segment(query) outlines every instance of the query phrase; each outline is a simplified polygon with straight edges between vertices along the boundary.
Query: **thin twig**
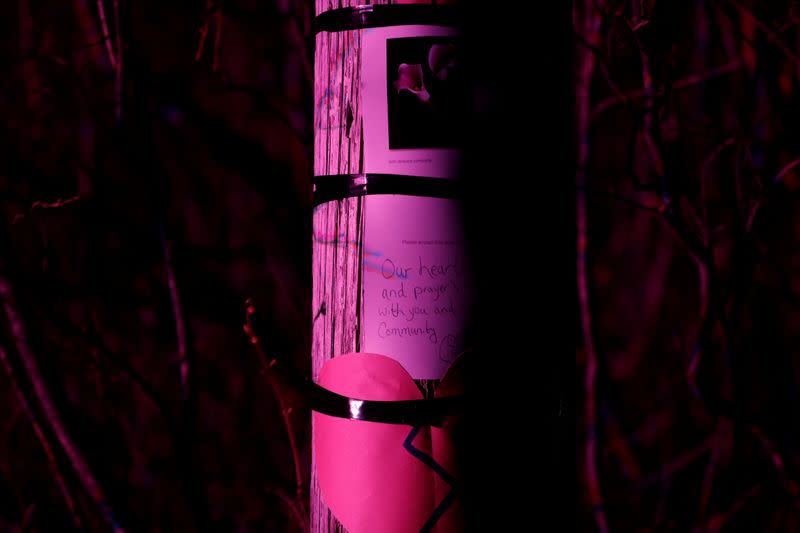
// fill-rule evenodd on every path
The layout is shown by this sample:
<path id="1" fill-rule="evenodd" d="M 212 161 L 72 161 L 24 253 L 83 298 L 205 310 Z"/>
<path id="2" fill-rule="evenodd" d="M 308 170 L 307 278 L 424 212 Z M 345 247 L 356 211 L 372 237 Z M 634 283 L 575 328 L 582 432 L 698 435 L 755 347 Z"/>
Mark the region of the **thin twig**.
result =
<path id="1" fill-rule="evenodd" d="M 800 158 L 798 158 L 785 165 L 775 176 L 772 181 L 772 186 L 774 187 L 783 182 L 783 178 L 788 174 L 796 167 L 800 164 Z M 747 234 L 751 233 L 754 220 L 762 204 L 763 196 L 756 200 L 747 216 L 745 226 L 745 231 Z"/>
<path id="2" fill-rule="evenodd" d="M 642 444 L 655 441 L 659 435 L 664 433 L 671 427 L 672 417 L 668 408 L 663 407 L 656 412 L 645 417 L 640 424 L 625 437 L 629 441 Z M 672 390 L 681 380 L 674 379 L 675 384 L 670 383 L 668 390 Z"/>
<path id="3" fill-rule="evenodd" d="M 666 203 L 659 201 L 659 206 L 657 207 L 644 204 L 617 192 L 613 189 L 602 190 L 584 186 L 576 188 L 592 195 L 603 196 L 616 201 L 627 205 L 633 208 L 656 214 L 661 213 L 666 207 Z"/>
<path id="4" fill-rule="evenodd" d="M 209 33 L 211 11 L 213 7 L 213 0 L 206 0 L 205 12 L 205 19 L 199 30 L 200 36 L 195 55 L 195 62 L 200 61 L 205 47 L 205 43 Z"/>
<path id="5" fill-rule="evenodd" d="M 174 440 L 177 460 L 191 504 L 196 507 L 198 515 L 195 519 L 198 528 L 204 531 L 210 527 L 207 511 L 207 502 L 205 492 L 199 484 L 202 480 L 193 465 L 197 411 L 197 392 L 194 386 L 194 362 L 190 331 L 185 322 L 183 310 L 179 297 L 179 290 L 174 270 L 171 252 L 171 245 L 167 239 L 163 225 L 159 229 L 159 235 L 164 257 L 165 267 L 175 323 L 179 357 L 183 402 L 182 418 L 174 430 Z"/>
<path id="6" fill-rule="evenodd" d="M 800 164 L 800 158 L 794 160 L 782 168 L 778 173 L 773 179 L 773 183 L 777 183 L 783 179 L 790 171 Z"/>
<path id="7" fill-rule="evenodd" d="M 63 476 L 57 460 L 50 444 L 39 422 L 33 412 L 28 401 L 20 387 L 14 373 L 6 352 L 4 348 L 0 345 L 0 359 L 8 375 L 19 405 L 31 425 L 37 438 L 41 445 L 53 472 L 55 478 L 77 531 L 82 531 L 81 520 L 76 508 L 75 501 Z"/>
<path id="8" fill-rule="evenodd" d="M 702 331 L 702 325 L 709 312 L 709 292 L 710 282 L 708 265 L 697 255 L 692 256 L 698 270 L 698 289 L 699 305 L 698 313 L 700 328 Z M 690 385 L 694 386 L 696 378 L 697 365 L 700 361 L 698 356 L 693 361 L 689 368 L 688 372 L 690 377 Z M 706 238 L 710 240 L 710 236 Z"/>
<path id="9" fill-rule="evenodd" d="M 684 469 L 706 453 L 711 449 L 714 441 L 713 437 L 709 437 L 698 445 L 685 451 L 675 458 L 663 464 L 658 471 L 643 478 L 635 485 L 637 490 L 643 490 L 661 481 L 665 478 L 669 478 Z"/>
<path id="10" fill-rule="evenodd" d="M 722 453 L 722 448 L 725 443 L 725 440 L 730 438 L 730 434 L 731 422 L 723 417 L 718 417 L 714 432 L 712 449 L 709 461 L 703 476 L 703 480 L 701 485 L 700 500 L 698 508 L 698 521 L 702 522 L 705 518 L 713 488 L 713 481 Z"/>
<path id="11" fill-rule="evenodd" d="M 117 64 L 117 58 L 112 45 L 109 29 L 105 12 L 104 0 L 96 0 L 97 9 L 101 27 L 102 38 L 105 45 L 110 66 L 116 70 Z"/>
<path id="12" fill-rule="evenodd" d="M 99 17 L 95 3 L 88 0 L 74 0 L 72 3 L 76 22 L 79 33 L 85 42 L 73 47 L 73 53 L 70 59 L 74 61 L 76 68 L 80 71 L 91 63 L 98 70 L 109 68 L 108 57 L 108 52 L 105 46 L 108 39 L 103 38 L 100 26 Z"/>
<path id="13" fill-rule="evenodd" d="M 222 39 L 223 24 L 224 20 L 221 6 L 213 0 L 206 0 L 205 7 L 205 19 L 199 30 L 200 37 L 195 54 L 195 61 L 199 61 L 202 57 L 212 24 L 212 20 L 215 29 L 212 53 L 212 72 L 218 72 L 220 65 L 220 55 Z"/>
<path id="14" fill-rule="evenodd" d="M 691 390 L 703 403 L 707 401 L 701 392 L 696 381 L 697 372 L 701 363 L 704 348 L 710 345 L 714 329 L 718 321 L 722 324 L 723 330 L 727 332 L 724 306 L 722 297 L 719 290 L 720 284 L 714 263 L 712 251 L 702 238 L 697 237 L 672 208 L 663 211 L 663 218 L 683 243 L 698 266 L 700 298 L 700 326 L 697 335 L 697 340 L 693 345 L 687 370 L 687 380 Z"/>
<path id="15" fill-rule="evenodd" d="M 636 31 L 636 25 L 631 21 L 626 21 L 639 51 L 641 65 L 643 86 L 643 93 L 645 100 L 645 108 L 643 120 L 643 134 L 646 145 L 657 176 L 663 177 L 664 173 L 664 163 L 659 151 L 653 138 L 653 129 L 654 123 L 653 118 L 655 97 L 655 93 L 649 57 L 645 51 L 642 43 Z"/>
<path id="16" fill-rule="evenodd" d="M 794 17 L 789 20 L 777 28 L 777 33 L 786 33 L 790 29 L 800 24 L 800 18 Z"/>
<path id="17" fill-rule="evenodd" d="M 691 87 L 705 82 L 722 75 L 737 71 L 743 65 L 741 58 L 736 58 L 720 66 L 705 72 L 690 75 L 677 81 L 671 85 L 673 89 L 681 89 Z"/>
<path id="18" fill-rule="evenodd" d="M 17 351 L 22 361 L 35 395 L 45 416 L 83 486 L 94 502 L 99 507 L 105 518 L 115 533 L 124 533 L 124 529 L 118 523 L 101 487 L 92 473 L 90 468 L 80 451 L 69 436 L 62 422 L 39 370 L 38 364 L 28 342 L 21 315 L 18 310 L 11 285 L 5 277 L 0 276 L 0 296 L 3 300 L 3 306 Z"/>
<path id="19" fill-rule="evenodd" d="M 584 37 L 579 32 L 575 31 L 574 34 L 577 41 L 596 56 L 597 60 L 597 65 L 609 88 L 617 97 L 622 103 L 628 103 L 629 99 L 627 95 L 621 90 L 611 76 L 606 59 L 598 48 L 588 43 Z"/>
<path id="20" fill-rule="evenodd" d="M 707 186 L 708 170 L 711 165 L 726 147 L 734 145 L 737 139 L 731 137 L 722 142 L 713 149 L 703 161 L 700 172 L 700 187 L 701 205 L 702 219 L 704 224 L 710 229 L 707 208 L 707 197 L 706 190 Z M 707 232 L 710 238 L 710 231 Z M 707 242 L 706 244 L 711 244 Z"/>
<path id="21" fill-rule="evenodd" d="M 34 201 L 31 205 L 31 210 L 38 209 L 54 209 L 66 206 L 77 202 L 81 199 L 80 195 L 76 195 L 65 199 L 60 198 L 52 202 Z"/>
<path id="22" fill-rule="evenodd" d="M 787 474 L 786 469 L 785 462 L 781 455 L 775 446 L 762 430 L 755 424 L 750 424 L 749 429 L 752 434 L 761 444 L 764 450 L 780 478 L 785 490 L 794 498 L 800 497 L 800 486 Z"/>
<path id="23" fill-rule="evenodd" d="M 608 432 L 608 441 L 607 446 L 609 451 L 615 451 L 618 459 L 626 476 L 629 480 L 636 481 L 641 477 L 641 468 L 627 438 L 622 433 L 617 422 L 607 405 L 602 409 L 605 414 L 604 419 L 606 423 L 605 426 Z"/>
<path id="24" fill-rule="evenodd" d="M 275 358 L 268 357 L 259 338 L 256 334 L 253 322 L 253 317 L 256 311 L 252 302 L 249 298 L 246 304 L 246 322 L 243 327 L 251 343 L 255 348 L 262 366 L 262 370 L 276 398 L 290 445 L 292 455 L 296 486 L 295 497 L 293 501 L 298 508 L 294 510 L 296 515 L 304 517 L 300 524 L 304 531 L 309 531 L 309 526 L 303 503 L 304 494 L 303 487 L 303 481 L 299 448 L 296 441 L 295 433 L 290 416 L 292 408 L 287 406 L 276 376 L 271 370 L 278 363 Z"/>
<path id="25" fill-rule="evenodd" d="M 75 337 L 96 351 L 122 374 L 126 376 L 130 381 L 137 385 L 142 394 L 149 399 L 160 414 L 168 428 L 175 428 L 175 422 L 166 403 L 151 384 L 132 365 L 127 359 L 111 350 L 104 342 L 93 323 L 92 330 L 81 328 L 67 320 L 56 315 L 52 310 L 45 306 L 38 306 L 34 310 L 38 316 L 43 318 L 64 333 Z"/>
<path id="26" fill-rule="evenodd" d="M 708 411 L 717 416 L 724 416 L 734 423 L 745 425 L 759 443 L 781 479 L 783 487 L 792 497 L 800 496 L 800 485 L 789 476 L 785 468 L 786 461 L 781 457 L 780 453 L 757 424 L 746 421 L 734 405 L 721 399 L 712 399 L 703 394 L 696 382 L 696 374 L 700 364 L 704 346 L 710 346 L 713 331 L 718 321 L 721 324 L 725 339 L 730 343 L 731 333 L 731 326 L 726 320 L 718 278 L 714 268 L 710 249 L 689 232 L 683 221 L 669 208 L 664 213 L 665 219 L 687 246 L 690 251 L 708 270 L 710 302 L 708 314 L 704 317 L 697 341 L 693 349 L 687 374 L 692 389 Z"/>
<path id="27" fill-rule="evenodd" d="M 38 201 L 32 202 L 29 213 L 33 214 L 34 211 L 38 209 L 56 209 L 76 203 L 81 199 L 80 194 L 66 199 L 59 198 L 52 202 Z M 12 220 L 12 225 L 14 225 L 26 218 L 26 213 L 16 213 Z"/>
<path id="28" fill-rule="evenodd" d="M 763 487 L 762 483 L 758 483 L 749 489 L 728 509 L 722 512 L 716 514 L 703 525 L 694 530 L 697 533 L 717 533 L 721 530 L 734 514 L 738 512 L 747 502 L 760 493 Z"/>
<path id="29" fill-rule="evenodd" d="M 743 63 L 741 58 L 737 58 L 711 70 L 701 73 L 694 74 L 677 81 L 672 84 L 672 89 L 682 89 L 703 83 L 719 76 L 733 72 L 739 69 Z M 611 96 L 597 103 L 592 110 L 591 115 L 592 121 L 596 120 L 598 116 L 616 105 L 646 97 L 644 89 L 639 89 L 625 94 L 623 98 L 616 96 Z M 659 96 L 662 94 L 658 93 L 654 96 Z"/>
<path id="30" fill-rule="evenodd" d="M 705 231 L 703 237 L 705 246 L 712 250 L 713 244 L 712 240 L 713 234 L 707 206 L 707 185 L 708 171 L 711 165 L 722 152 L 726 148 L 735 144 L 735 138 L 728 138 L 714 148 L 704 160 L 700 172 L 700 188 L 701 218 Z M 698 281 L 700 305 L 699 314 L 702 323 L 703 318 L 707 315 L 708 307 L 709 274 L 707 265 L 702 261 L 695 257 L 695 261 L 698 269 Z M 693 385 L 695 381 L 697 366 L 699 362 L 699 358 L 695 358 L 692 365 L 689 370 L 691 378 L 689 383 Z"/>
<path id="31" fill-rule="evenodd" d="M 274 487 L 268 491 L 280 499 L 288 508 L 297 521 L 303 528 L 304 531 L 308 531 L 307 518 L 304 511 L 301 506 L 298 506 L 296 500 L 292 499 L 281 487 Z"/>
<path id="32" fill-rule="evenodd" d="M 602 533 L 608 533 L 608 525 L 603 505 L 603 501 L 597 466 L 597 442 L 598 438 L 597 409 L 597 392 L 596 387 L 598 363 L 596 350 L 593 336 L 588 283 L 588 273 L 586 257 L 588 246 L 586 194 L 584 189 L 590 152 L 590 140 L 589 133 L 591 102 L 591 83 L 595 69 L 596 57 L 589 51 L 583 50 L 581 54 L 579 74 L 576 81 L 576 126 L 578 141 L 576 179 L 577 195 L 577 281 L 583 340 L 586 362 L 584 382 L 585 394 L 585 433 L 584 460 L 590 503 L 598 530 Z M 583 36 L 590 46 L 597 46 L 600 39 L 601 16 L 590 0 L 584 0 L 583 5 L 583 18 L 580 24 L 575 24 L 582 29 Z M 578 21 L 581 14 L 576 4 L 573 8 L 573 17 Z"/>
<path id="33" fill-rule="evenodd" d="M 115 73 L 115 117 L 118 124 L 121 120 L 122 114 L 123 72 L 123 50 L 121 26 L 119 0 L 113 0 L 114 21 L 115 29 L 116 56 Z"/>
<path id="34" fill-rule="evenodd" d="M 162 248 L 164 259 L 164 265 L 175 324 L 176 337 L 177 341 L 180 381 L 183 393 L 183 399 L 187 401 L 189 394 L 189 383 L 190 363 L 188 357 L 188 352 L 187 331 L 174 270 L 171 249 L 171 244 L 162 235 Z"/>
<path id="35" fill-rule="evenodd" d="M 783 41 L 780 36 L 756 16 L 745 6 L 741 4 L 738 0 L 726 0 L 731 4 L 743 15 L 749 19 L 752 23 L 764 33 L 768 40 L 774 45 L 788 58 L 797 64 L 800 64 L 800 59 Z"/>

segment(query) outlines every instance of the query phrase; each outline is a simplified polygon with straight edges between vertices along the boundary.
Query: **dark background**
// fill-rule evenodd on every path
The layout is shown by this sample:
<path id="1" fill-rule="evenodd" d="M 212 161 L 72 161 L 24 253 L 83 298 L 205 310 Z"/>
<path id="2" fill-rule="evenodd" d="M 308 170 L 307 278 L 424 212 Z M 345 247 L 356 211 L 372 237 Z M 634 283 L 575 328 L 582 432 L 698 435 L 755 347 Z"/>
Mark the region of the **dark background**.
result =
<path id="1" fill-rule="evenodd" d="M 580 332 L 576 345 L 577 512 L 581 531 L 797 531 L 800 461 L 798 405 L 798 199 L 800 143 L 798 113 L 800 33 L 798 3 L 737 0 L 639 1 L 575 2 L 573 25 L 576 102 L 584 88 L 588 94 L 585 129 L 576 104 L 576 148 L 588 147 L 583 188 L 577 194 L 586 198 L 585 254 L 587 290 L 578 292 L 581 313 L 574 316 Z M 589 78 L 580 73 L 594 62 Z"/>
<path id="2" fill-rule="evenodd" d="M 109 62 L 95 0 L 13 0 L 0 17 L 0 275 L 13 294 L 29 346 L 64 424 L 104 491 L 104 501 L 83 488 L 37 403 L 31 402 L 32 416 L 44 430 L 38 437 L 18 395 L 33 397 L 7 312 L 0 319 L 0 341 L 18 387 L 0 370 L 0 531 L 77 531 L 75 516 L 85 531 L 109 531 L 104 515 L 111 513 L 129 531 L 300 531 L 291 448 L 275 391 L 262 368 L 262 359 L 277 358 L 278 390 L 294 429 L 302 483 L 307 487 L 310 463 L 308 409 L 292 382 L 310 374 L 311 65 L 310 4 L 299 1 L 119 2 L 118 26 L 112 0 L 103 3 L 114 48 L 123 50 L 121 77 Z M 570 452 L 572 403 L 571 308 L 574 229 L 573 184 L 572 51 L 569 4 L 537 7 L 536 15 L 467 1 L 463 14 L 466 69 L 472 106 L 464 116 L 466 215 L 481 297 L 472 328 L 480 339 L 485 362 L 473 376 L 465 487 L 471 531 L 515 531 L 537 526 L 552 531 L 572 529 Z M 183 328 L 190 373 L 182 386 L 178 334 Z M 74 513 L 69 512 L 56 472 L 74 501 Z M 255 312 L 244 332 L 249 304 Z"/>
<path id="3" fill-rule="evenodd" d="M 103 488 L 108 504 L 127 531 L 293 531 L 299 527 L 281 493 L 294 494 L 295 479 L 289 446 L 273 391 L 260 371 L 259 357 L 244 331 L 246 299 L 253 298 L 262 346 L 292 376 L 309 374 L 311 223 L 310 180 L 311 148 L 310 5 L 302 2 L 119 2 L 124 53 L 118 118 L 115 79 L 101 36 L 96 2 L 24 0 L 7 4 L 2 18 L 0 193 L 0 260 L 3 274 L 12 284 L 33 353 L 64 423 Z M 0 531 L 69 531 L 76 530 L 42 448 L 3 370 L 0 380 Z M 86 531 L 107 531 L 98 503 L 82 488 L 57 444 L 52 446 Z M 174 311 L 167 280 L 167 249 L 180 297 L 190 364 L 188 396 L 184 402 Z M 292 387 L 282 391 L 290 407 L 306 484 L 310 465 L 308 414 Z M 29 399 L 30 391 L 4 315 L 2 344 Z M 116 36 L 113 2 L 104 2 L 110 33 Z M 58 208 L 34 203 L 75 199 Z M 47 427 L 35 402 L 30 402 L 43 426 Z"/>

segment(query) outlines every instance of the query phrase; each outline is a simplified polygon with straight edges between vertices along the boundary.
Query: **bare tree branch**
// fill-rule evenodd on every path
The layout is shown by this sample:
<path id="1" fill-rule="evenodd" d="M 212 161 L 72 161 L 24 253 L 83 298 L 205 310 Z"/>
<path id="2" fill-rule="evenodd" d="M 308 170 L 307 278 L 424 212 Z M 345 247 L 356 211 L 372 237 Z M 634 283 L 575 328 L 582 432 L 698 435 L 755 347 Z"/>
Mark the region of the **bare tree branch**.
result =
<path id="1" fill-rule="evenodd" d="M 583 340 L 586 362 L 584 382 L 585 396 L 585 423 L 584 464 L 591 506 L 597 528 L 602 533 L 606 533 L 608 529 L 597 466 L 597 446 L 598 436 L 597 411 L 597 391 L 596 387 L 598 366 L 596 348 L 594 342 L 589 295 L 589 277 L 586 258 L 588 246 L 586 195 L 584 188 L 586 183 L 586 174 L 590 152 L 590 139 L 589 135 L 591 94 L 591 83 L 595 70 L 596 60 L 594 54 L 584 49 L 579 56 L 579 73 L 576 82 L 576 106 L 578 150 L 577 157 L 576 184 L 578 188 L 577 197 L 577 281 Z M 580 9 L 577 3 L 573 6 L 573 16 L 581 30 L 586 41 L 595 48 L 600 38 L 601 15 L 595 9 L 591 0 L 586 0 Z"/>
<path id="2" fill-rule="evenodd" d="M 705 82 L 726 74 L 734 72 L 741 68 L 743 63 L 740 57 L 715 68 L 703 73 L 694 74 L 678 80 L 672 84 L 672 89 L 681 89 L 691 87 Z M 622 97 L 616 96 L 611 96 L 597 103 L 592 110 L 591 115 L 592 121 L 596 120 L 598 116 L 616 105 L 647 97 L 643 88 L 626 94 Z M 661 96 L 657 92 L 654 96 Z"/>
<path id="3" fill-rule="evenodd" d="M 109 63 L 112 69 L 117 70 L 117 55 L 115 54 L 109 30 L 104 4 L 104 0 L 96 0 L 98 15 L 100 22 L 102 37 L 106 50 Z"/>
<path id="4" fill-rule="evenodd" d="M 115 118 L 118 124 L 122 120 L 123 80 L 123 44 L 121 28 L 121 18 L 119 6 L 119 0 L 113 0 L 113 4 L 115 33 L 116 61 L 114 66 L 115 74 L 114 92 L 115 112 Z"/>
<path id="5" fill-rule="evenodd" d="M 48 440 L 38 420 L 33 412 L 27 399 L 21 389 L 15 376 L 7 354 L 4 348 L 0 345 L 0 359 L 11 381 L 11 385 L 17 398 L 18 404 L 27 418 L 34 432 L 42 447 L 73 522 L 78 531 L 82 531 L 82 523 L 76 507 L 75 500 L 71 493 L 62 473 L 56 457 Z"/>
<path id="6" fill-rule="evenodd" d="M 276 375 L 271 370 L 277 363 L 277 359 L 267 356 L 260 339 L 257 335 L 253 323 L 253 317 L 256 311 L 251 299 L 246 304 L 246 321 L 243 328 L 258 355 L 262 370 L 278 402 L 278 406 L 287 435 L 292 455 L 296 486 L 295 495 L 291 501 L 294 515 L 304 517 L 300 524 L 304 532 L 309 530 L 308 515 L 305 504 L 305 494 L 303 488 L 303 478 L 301 468 L 300 451 L 296 441 L 295 433 L 291 419 L 292 408 L 287 405 Z"/>
<path id="7" fill-rule="evenodd" d="M 124 533 L 122 526 L 118 523 L 115 515 L 102 489 L 80 451 L 69 436 L 57 410 L 39 370 L 38 364 L 28 342 L 21 315 L 18 310 L 11 285 L 5 276 L 0 275 L 0 297 L 3 301 L 3 308 L 10 327 L 13 340 L 17 351 L 32 385 L 34 394 L 37 399 L 46 419 L 71 463 L 84 488 L 103 514 L 106 520 L 115 533 Z"/>

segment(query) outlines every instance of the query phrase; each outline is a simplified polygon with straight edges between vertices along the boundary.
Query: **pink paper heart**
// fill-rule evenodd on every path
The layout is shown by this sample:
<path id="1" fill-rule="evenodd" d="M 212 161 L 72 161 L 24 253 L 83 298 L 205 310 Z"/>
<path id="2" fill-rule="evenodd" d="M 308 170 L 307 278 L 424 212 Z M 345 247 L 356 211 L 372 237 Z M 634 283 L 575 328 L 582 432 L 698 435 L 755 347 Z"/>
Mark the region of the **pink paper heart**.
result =
<path id="1" fill-rule="evenodd" d="M 313 412 L 315 460 L 322 497 L 337 519 L 352 533 L 410 533 L 425 532 L 446 533 L 460 530 L 460 503 L 457 498 L 451 420 L 441 428 L 417 427 L 339 418 Z M 422 394 L 405 369 L 393 359 L 377 354 L 358 353 L 338 356 L 326 362 L 321 371 L 318 384 L 339 394 L 365 400 L 407 400 L 422 399 Z M 459 385 L 452 385 L 449 371 L 436 395 L 458 393 Z"/>

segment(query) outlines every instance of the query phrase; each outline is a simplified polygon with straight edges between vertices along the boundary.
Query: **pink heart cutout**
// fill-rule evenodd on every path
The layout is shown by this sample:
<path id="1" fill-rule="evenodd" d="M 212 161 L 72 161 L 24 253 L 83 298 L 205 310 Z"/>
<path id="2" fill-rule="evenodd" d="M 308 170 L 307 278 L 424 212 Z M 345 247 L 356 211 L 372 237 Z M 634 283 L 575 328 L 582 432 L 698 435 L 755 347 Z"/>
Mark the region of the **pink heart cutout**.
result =
<path id="1" fill-rule="evenodd" d="M 424 532 L 447 533 L 461 530 L 460 499 L 454 489 L 456 483 L 451 419 L 440 428 L 390 424 L 338 418 L 314 412 L 312 416 L 314 428 L 313 445 L 320 489 L 323 499 L 336 517 L 350 533 L 411 533 Z M 339 394 L 365 400 L 406 400 L 423 399 L 422 394 L 407 371 L 397 361 L 385 356 L 363 352 L 338 356 L 326 362 L 321 370 L 318 381 L 319 385 Z M 461 389 L 460 382 L 451 376 L 459 360 L 453 364 L 437 390 L 436 396 L 456 394 Z"/>

